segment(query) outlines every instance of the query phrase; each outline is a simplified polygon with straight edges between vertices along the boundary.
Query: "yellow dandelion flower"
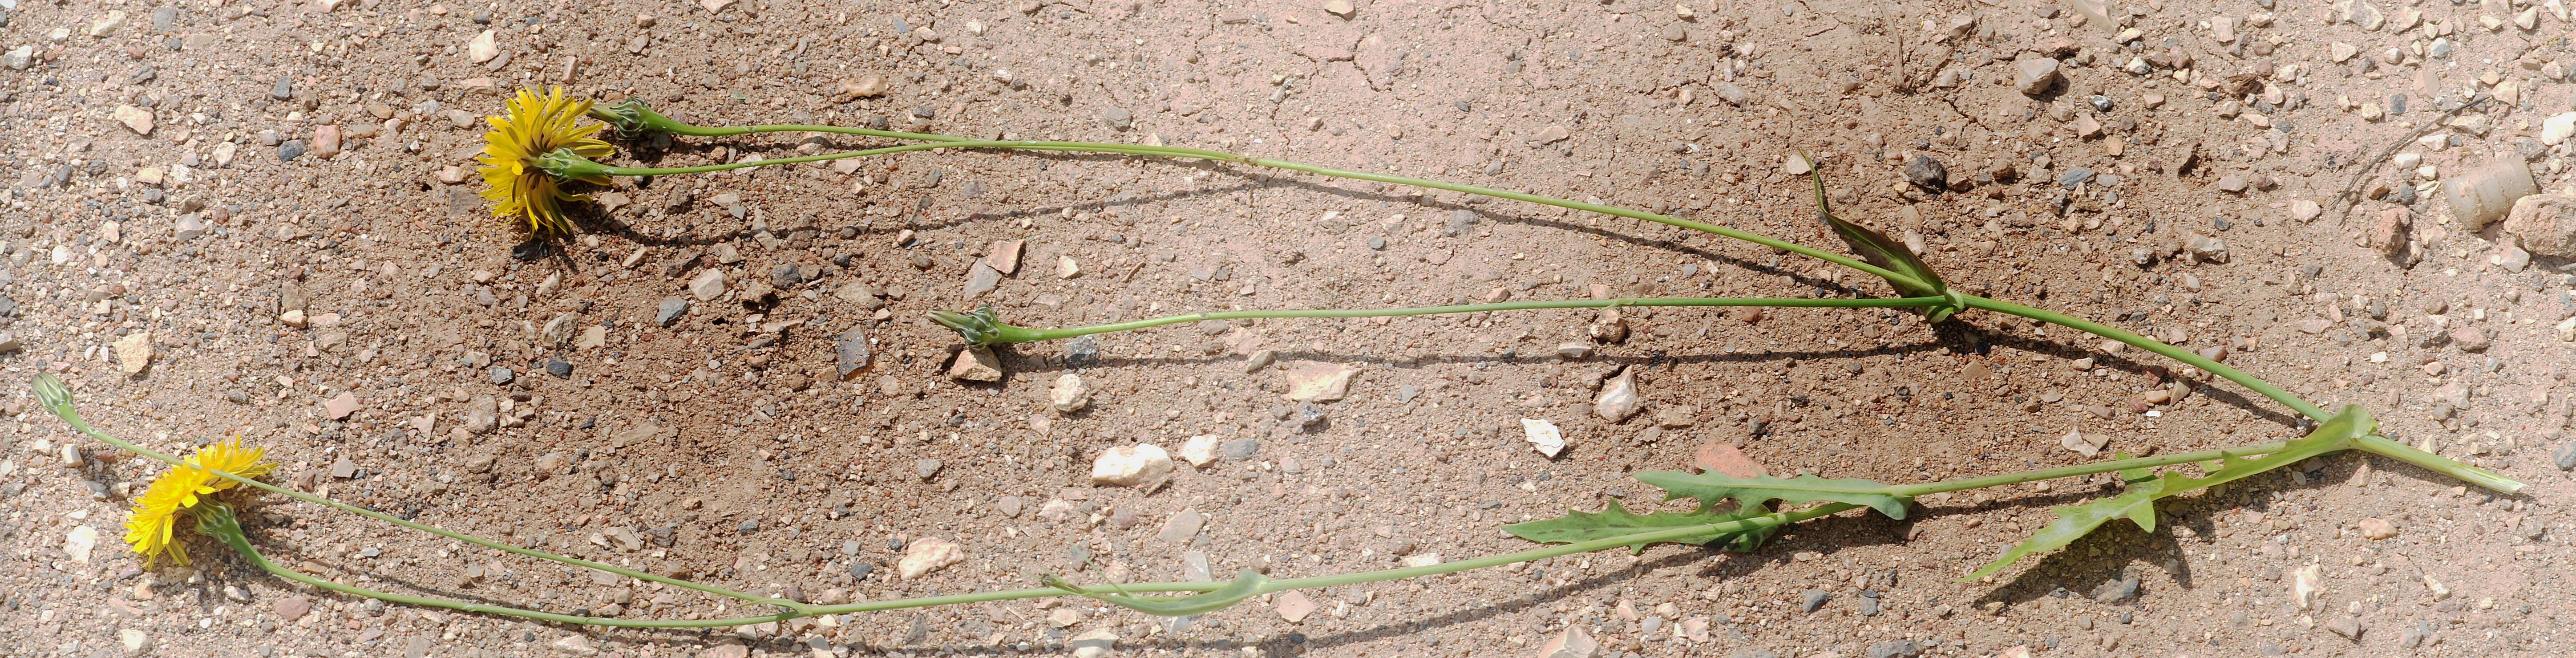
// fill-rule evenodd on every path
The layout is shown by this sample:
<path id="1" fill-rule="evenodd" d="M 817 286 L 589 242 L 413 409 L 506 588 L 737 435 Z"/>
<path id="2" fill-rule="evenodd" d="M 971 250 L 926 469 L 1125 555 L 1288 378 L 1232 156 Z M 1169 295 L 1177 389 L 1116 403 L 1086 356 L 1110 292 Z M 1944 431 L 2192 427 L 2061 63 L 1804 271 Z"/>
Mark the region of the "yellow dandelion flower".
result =
<path id="1" fill-rule="evenodd" d="M 612 145 L 593 136 L 602 128 L 602 124 L 574 125 L 592 106 L 589 100 L 568 98 L 559 86 L 544 94 L 523 88 L 507 105 L 506 115 L 486 118 L 495 129 L 484 134 L 487 145 L 478 159 L 484 166 L 479 171 L 487 187 L 480 194 L 493 202 L 496 217 L 525 217 L 535 232 L 569 232 L 572 227 L 560 204 L 565 201 L 586 202 L 591 197 L 562 190 L 565 183 L 536 166 L 538 157 L 565 147 L 586 158 L 598 159 L 614 154 Z M 610 181 L 606 177 L 587 177 L 580 181 L 605 185 Z"/>
<path id="2" fill-rule="evenodd" d="M 276 464 L 264 461 L 265 449 L 243 447 L 237 437 L 230 442 L 210 444 L 201 448 L 180 467 L 173 468 L 154 480 L 145 492 L 134 499 L 135 506 L 126 525 L 128 532 L 124 538 L 134 552 L 143 555 L 147 569 L 165 552 L 178 565 L 188 565 L 187 556 L 175 533 L 182 520 L 195 510 L 213 494 L 233 488 L 240 483 L 213 474 L 210 470 L 219 470 L 254 479 L 273 471 Z"/>

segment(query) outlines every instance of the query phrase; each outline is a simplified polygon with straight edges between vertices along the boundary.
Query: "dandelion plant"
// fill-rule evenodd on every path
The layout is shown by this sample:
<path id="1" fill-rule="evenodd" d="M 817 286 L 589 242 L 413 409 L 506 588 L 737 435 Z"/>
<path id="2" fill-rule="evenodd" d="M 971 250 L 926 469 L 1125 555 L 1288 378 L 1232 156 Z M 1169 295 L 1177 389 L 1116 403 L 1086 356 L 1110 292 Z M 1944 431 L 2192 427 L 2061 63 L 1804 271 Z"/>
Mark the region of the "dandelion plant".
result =
<path id="1" fill-rule="evenodd" d="M 2048 310 L 1959 292 L 1899 241 L 1831 213 L 1820 173 L 1812 178 L 1818 218 L 1851 248 L 1846 255 L 1736 229 L 1641 211 L 1458 183 L 1348 170 L 1194 148 L 1090 142 L 995 140 L 817 125 L 700 126 L 679 122 L 634 99 L 606 107 L 566 97 L 558 90 L 519 92 L 488 134 L 482 170 L 497 215 L 525 221 L 539 234 L 573 229 L 565 204 L 585 201 L 570 186 L 603 184 L 617 176 L 663 176 L 939 149 L 1026 150 L 1193 159 L 1481 195 L 1661 223 L 1786 250 L 1879 277 L 1899 296 L 1880 298 L 1639 298 L 1529 301 L 1378 309 L 1282 309 L 1205 312 L 1074 327 L 1034 328 L 1009 324 L 989 305 L 972 311 L 934 311 L 929 316 L 975 346 L 1034 342 L 1208 320 L 1373 317 L 1575 308 L 1744 306 L 1920 309 L 1928 323 L 1946 322 L 1972 309 L 2013 315 L 2091 333 L 2188 364 L 2291 408 L 2315 424 L 2305 436 L 2289 441 L 2092 463 L 1930 483 L 1892 484 L 1866 479 L 1787 478 L 1665 471 L 1637 473 L 1635 479 L 1665 491 L 1668 500 L 1695 501 L 1690 511 L 1632 512 L 1614 501 L 1603 509 L 1503 526 L 1508 533 L 1541 545 L 1529 550 L 1431 565 L 1278 580 L 1247 570 L 1230 582 L 1168 582 L 1080 585 L 1046 574 L 1034 588 L 831 605 L 776 599 L 513 546 L 386 515 L 257 480 L 269 468 L 262 452 L 236 443 L 212 445 L 186 460 L 137 446 L 92 427 L 77 414 L 68 385 L 49 375 L 38 375 L 35 388 L 44 406 L 80 432 L 172 466 L 137 502 L 127 539 L 149 565 L 163 554 L 182 564 L 187 558 L 175 531 L 183 526 L 216 538 L 247 561 L 281 578 L 343 593 L 395 602 L 549 621 L 616 627 L 722 627 L 823 615 L 1057 596 L 1081 596 L 1159 616 L 1202 615 L 1272 592 L 1419 577 L 1506 565 L 1584 552 L 1677 543 L 1753 551 L 1784 526 L 1859 509 L 1902 520 L 1922 495 L 2117 472 L 2126 488 L 2115 495 L 2051 510 L 2058 519 L 1961 579 L 1981 579 L 2030 556 L 2064 547 L 2106 524 L 2124 519 L 2153 532 L 2158 502 L 2251 477 L 2309 458 L 2349 449 L 2390 457 L 2499 492 L 2517 492 L 2523 483 L 2381 437 L 2368 411 L 2348 405 L 2333 413 L 2239 369 L 2145 336 Z M 680 620 L 605 618 L 369 590 L 314 577 L 265 559 L 228 506 L 207 498 L 237 484 L 510 553 L 646 580 L 776 609 L 768 615 Z M 826 132 L 914 142 L 859 151 L 675 168 L 628 167 L 598 162 L 616 149 L 595 136 L 605 125 L 624 138 L 660 133 L 682 136 L 720 136 L 778 132 Z M 604 124 L 575 125 L 585 115 Z"/>

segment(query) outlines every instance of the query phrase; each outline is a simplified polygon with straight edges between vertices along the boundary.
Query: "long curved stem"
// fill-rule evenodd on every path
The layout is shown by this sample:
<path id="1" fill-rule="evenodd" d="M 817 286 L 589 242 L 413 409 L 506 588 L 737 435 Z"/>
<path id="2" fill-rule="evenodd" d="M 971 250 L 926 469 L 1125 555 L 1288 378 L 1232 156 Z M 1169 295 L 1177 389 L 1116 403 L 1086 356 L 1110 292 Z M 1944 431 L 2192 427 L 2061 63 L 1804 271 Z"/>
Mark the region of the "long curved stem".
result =
<path id="1" fill-rule="evenodd" d="M 573 615 L 439 598 L 399 594 L 337 583 L 274 563 L 252 546 L 226 507 L 212 507 L 201 524 L 235 551 L 270 574 L 323 589 L 398 603 L 584 625 L 636 628 L 686 628 L 727 627 L 816 616 L 1074 595 L 1063 588 L 1043 587 L 831 605 L 813 605 L 767 615 L 710 619 L 632 619 Z M 1718 523 L 1650 531 L 1439 564 L 1268 581 L 1255 594 L 1346 585 L 1446 574 L 1647 543 L 1679 541 L 1721 534 L 1749 532 L 1857 509 L 1857 505 L 1839 503 Z M 1131 584 L 1076 586 L 1081 595 L 1107 595 L 1134 592 L 1209 592 L 1225 586 L 1224 582 L 1151 582 Z"/>
<path id="2" fill-rule="evenodd" d="M 788 600 L 757 596 L 732 590 L 664 577 L 607 564 L 574 558 L 518 547 L 410 521 L 307 493 L 286 488 L 216 469 L 202 469 L 214 475 L 248 486 L 396 525 L 510 553 L 578 566 L 754 603 L 795 607 L 803 604 Z M 50 374 L 41 374 L 34 380 L 34 388 L 41 403 L 59 418 L 80 432 L 118 448 L 178 467 L 185 466 L 184 460 L 117 438 L 91 426 L 79 415 L 68 387 L 62 380 Z"/>
<path id="3" fill-rule="evenodd" d="M 1519 310 L 1636 307 L 1778 307 L 1889 308 L 1934 306 L 1947 302 L 1944 297 L 1912 297 L 1908 298 L 1814 299 L 1794 298 L 1625 298 L 1590 300 L 1551 300 L 1420 307 L 1369 309 L 1306 309 L 1226 311 L 1177 315 L 1105 324 L 1047 329 L 1024 329 L 1006 334 L 1007 338 L 999 342 L 1034 342 L 1208 320 L 1283 318 L 1341 318 L 1409 316 Z"/>
<path id="4" fill-rule="evenodd" d="M 656 131 L 699 136 L 721 136 L 774 132 L 824 132 L 937 142 L 945 146 L 913 145 L 928 148 L 983 148 L 1105 153 L 1209 160 L 1303 172 L 1330 177 L 1363 180 L 1507 199 L 1654 222 L 1741 240 L 1820 259 L 1886 279 L 1901 287 L 1908 283 L 1919 289 L 1933 289 L 1927 283 L 1852 257 L 1746 231 L 1649 212 L 1515 191 L 1420 178 L 1339 169 L 1289 161 L 1194 148 L 1090 142 L 974 140 L 942 135 L 798 124 L 775 124 L 735 127 L 704 127 L 681 122 L 655 112 L 636 99 L 611 107 L 594 107 L 590 114 L 629 132 Z M 734 164 L 742 166 L 823 160 L 924 149 L 895 147 L 902 150 L 877 149 Z M 713 165 L 659 170 L 672 174 L 729 169 L 739 166 Z M 604 175 L 660 175 L 599 170 Z"/>

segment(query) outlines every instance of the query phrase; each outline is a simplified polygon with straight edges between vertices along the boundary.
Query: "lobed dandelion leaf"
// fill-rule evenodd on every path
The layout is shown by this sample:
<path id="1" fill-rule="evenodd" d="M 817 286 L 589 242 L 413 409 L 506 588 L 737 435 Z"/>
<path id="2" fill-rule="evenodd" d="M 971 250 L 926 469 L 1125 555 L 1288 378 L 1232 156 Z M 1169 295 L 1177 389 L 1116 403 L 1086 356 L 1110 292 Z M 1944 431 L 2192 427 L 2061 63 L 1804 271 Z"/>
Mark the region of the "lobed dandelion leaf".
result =
<path id="1" fill-rule="evenodd" d="M 2000 557 L 1960 580 L 1969 581 L 1985 577 L 2031 554 L 2062 548 L 2111 520 L 2123 518 L 2132 519 L 2142 530 L 2153 531 L 2155 523 L 2154 500 L 2167 495 L 2168 488 L 2181 478 L 2170 474 L 2162 477 L 2132 484 L 2127 491 L 2119 495 L 2075 505 L 2052 508 L 2058 519 L 2010 549 Z"/>
<path id="2" fill-rule="evenodd" d="M 1713 524 L 1765 516 L 1767 512 L 1744 514 L 1719 513 L 1704 508 L 1691 512 L 1662 512 L 1640 515 L 1626 510 L 1614 499 L 1601 512 L 1593 513 L 1571 510 L 1563 517 L 1505 525 L 1504 529 L 1515 536 L 1541 543 L 1571 543 L 1636 534 L 1650 531 Z M 1707 534 L 1663 541 L 1696 545 L 1704 545 L 1720 539 L 1730 539 L 1729 548 L 1741 551 L 1756 547 L 1777 526 L 1766 526 L 1758 530 L 1747 532 L 1713 531 Z M 1629 545 L 1633 553 L 1642 553 L 1649 543 L 1642 542 Z M 1747 542 L 1747 535 L 1756 535 Z"/>
<path id="3" fill-rule="evenodd" d="M 1828 479 L 1807 475 L 1784 479 L 1768 475 L 1740 478 L 1713 471 L 1697 474 L 1680 471 L 1648 471 L 1636 473 L 1634 479 L 1667 490 L 1667 499 L 1692 498 L 1701 501 L 1703 511 L 1723 500 L 1738 500 L 1740 509 L 1753 509 L 1777 500 L 1793 504 L 1826 501 L 1868 506 L 1893 519 L 1904 519 L 1911 497 L 1900 493 L 1897 487 L 1867 479 Z"/>
<path id="4" fill-rule="evenodd" d="M 2130 486 L 2123 494 L 2076 505 L 2051 508 L 2059 518 L 1984 566 L 1960 580 L 1967 581 L 1985 577 L 2031 554 L 2062 548 L 2113 519 L 2128 518 L 2142 530 L 2152 532 L 2155 526 L 2155 500 L 2235 481 L 2316 456 L 2350 448 L 2362 437 L 2375 431 L 2375 422 L 2363 408 L 2349 405 L 2304 437 L 2288 442 L 2282 450 L 2257 457 L 2226 456 L 2205 466 L 2209 474 L 2195 478 L 2168 473 L 2151 479 L 2144 469 L 2122 469 L 2121 474 Z"/>

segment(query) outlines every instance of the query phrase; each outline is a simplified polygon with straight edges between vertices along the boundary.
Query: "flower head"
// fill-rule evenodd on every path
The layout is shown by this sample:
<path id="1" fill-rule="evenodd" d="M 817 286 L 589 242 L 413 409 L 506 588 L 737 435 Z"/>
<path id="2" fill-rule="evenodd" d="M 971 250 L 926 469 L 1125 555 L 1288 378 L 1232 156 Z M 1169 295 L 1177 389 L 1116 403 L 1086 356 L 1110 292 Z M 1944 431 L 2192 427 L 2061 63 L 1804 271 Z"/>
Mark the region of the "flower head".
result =
<path id="1" fill-rule="evenodd" d="M 174 532 L 186 518 L 203 506 L 212 504 L 210 495 L 235 487 L 238 482 L 216 475 L 209 471 L 224 471 L 247 478 L 259 477 L 273 471 L 276 464 L 263 461 L 265 449 L 245 448 L 237 438 L 229 442 L 210 444 L 201 448 L 181 466 L 171 469 L 152 482 L 148 489 L 134 500 L 135 506 L 126 525 L 128 529 L 125 539 L 135 552 L 144 556 L 146 568 L 150 566 L 165 552 L 177 563 L 183 566 L 189 562 L 184 549 Z"/>
<path id="2" fill-rule="evenodd" d="M 537 167 L 540 157 L 562 148 L 589 159 L 613 155 L 614 147 L 595 136 L 602 124 L 574 125 L 592 106 L 589 100 L 568 98 L 558 86 L 541 95 L 535 90 L 522 89 L 507 105 L 506 115 L 486 118 L 495 129 L 485 134 L 486 146 L 478 160 L 484 165 L 479 171 L 487 187 L 480 195 L 494 202 L 495 216 L 526 218 L 534 232 L 569 232 L 572 226 L 559 205 L 564 201 L 589 201 L 589 196 L 563 191 L 565 182 Z M 605 177 L 590 177 L 577 180 L 603 185 L 609 182 Z"/>

